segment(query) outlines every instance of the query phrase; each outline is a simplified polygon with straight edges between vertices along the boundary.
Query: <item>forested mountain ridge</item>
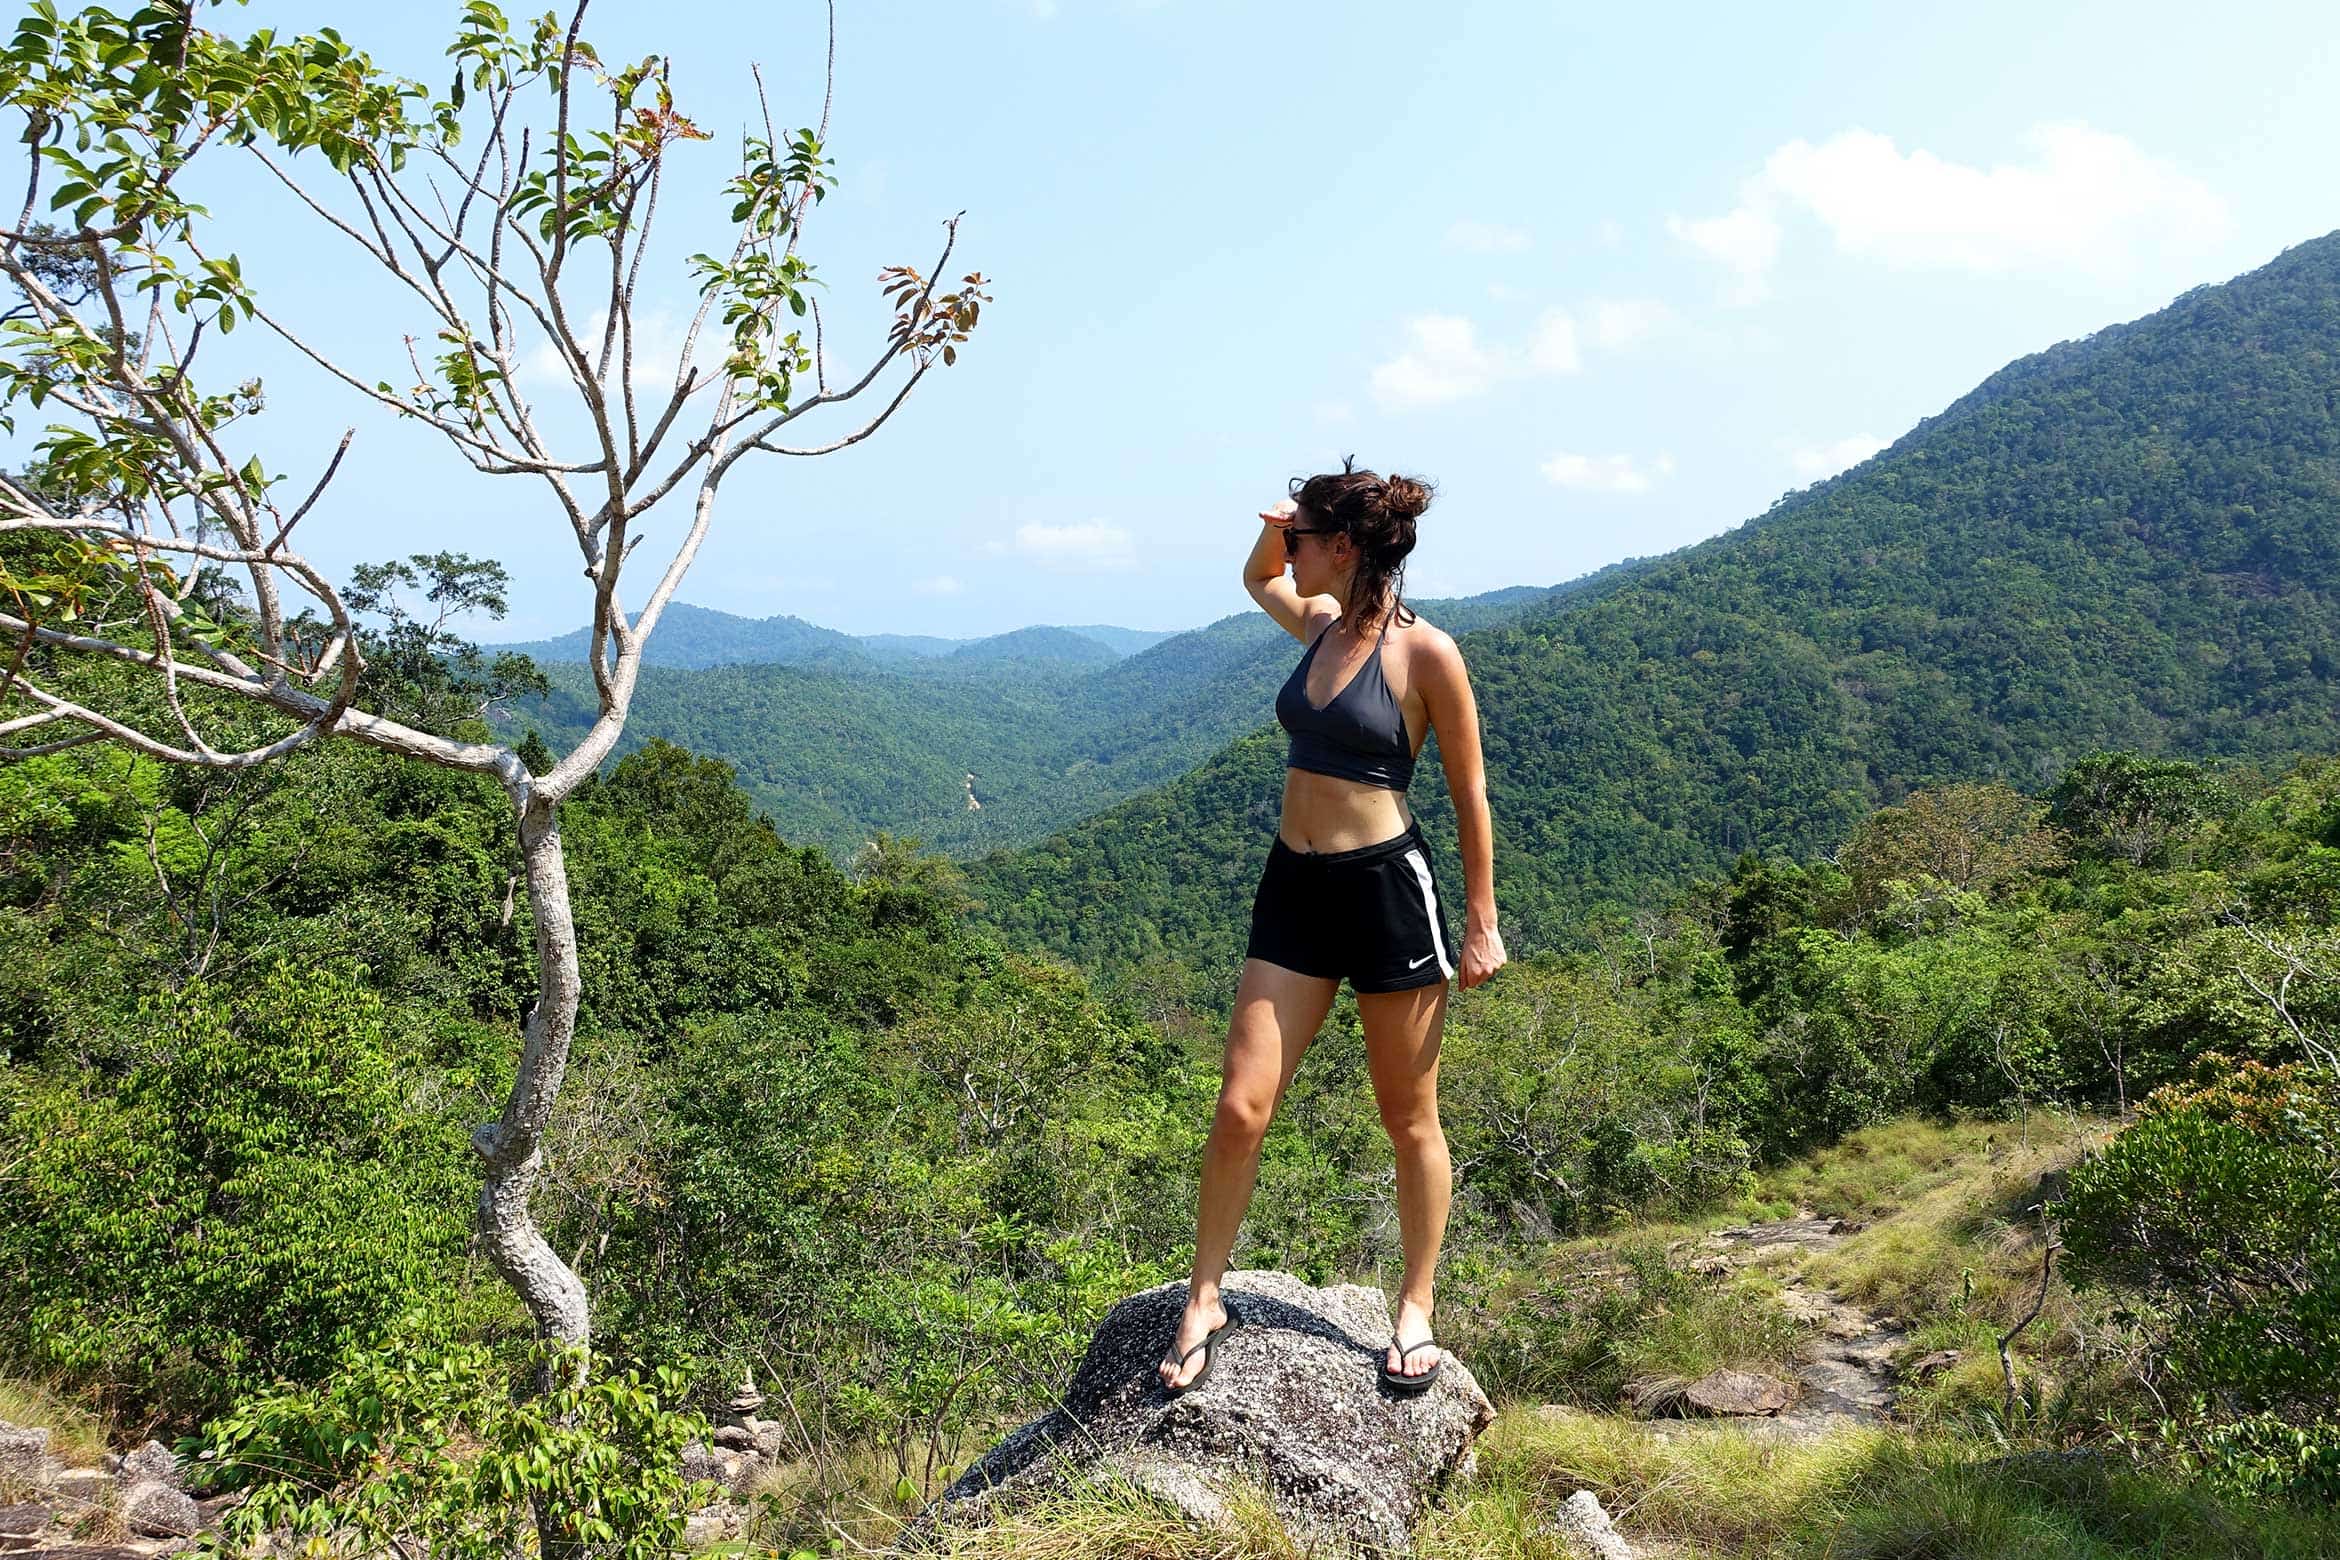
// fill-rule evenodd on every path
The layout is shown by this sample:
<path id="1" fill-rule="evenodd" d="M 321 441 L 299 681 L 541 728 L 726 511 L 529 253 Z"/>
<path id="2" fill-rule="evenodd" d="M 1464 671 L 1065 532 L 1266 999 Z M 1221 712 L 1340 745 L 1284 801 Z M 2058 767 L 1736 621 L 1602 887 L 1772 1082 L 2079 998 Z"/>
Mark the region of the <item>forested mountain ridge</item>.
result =
<path id="1" fill-rule="evenodd" d="M 812 664 L 848 670 L 864 664 L 898 666 L 949 657 L 992 658 L 1019 656 L 1056 657 L 1086 664 L 1104 664 L 1170 638 L 1176 631 L 1136 630 L 1106 625 L 1072 627 L 1036 626 L 975 639 L 899 634 L 849 635 L 784 613 L 759 620 L 680 602 L 671 605 L 662 618 L 660 631 L 644 651 L 645 666 L 697 668 L 736 664 Z M 589 629 L 579 628 L 550 639 L 492 645 L 489 650 L 523 654 L 541 662 L 583 664 L 587 658 Z"/>
<path id="2" fill-rule="evenodd" d="M 1638 569 L 1574 611 L 1533 613 L 1466 646 L 1481 709 L 1498 843 L 1498 897 L 1512 951 L 1567 942 L 1575 914 L 1719 867 L 1743 850 L 1808 851 L 1918 784 L 1990 777 L 2031 789 L 2092 748 L 2269 761 L 2340 744 L 2340 236 L 2325 237 L 2228 284 L 2195 289 L 2155 315 L 2019 360 L 1855 470 L 1792 496 L 1737 530 Z M 1274 815 L 1280 747 L 1272 728 L 1233 744 L 1192 773 L 1034 847 L 981 862 L 974 879 L 992 917 L 1017 941 L 1042 941 L 1093 965 L 1126 968 L 1155 956 L 1230 971 L 1240 951 L 1247 898 Z M 1414 797 L 1455 872 L 1444 783 L 1427 767 Z"/>
<path id="3" fill-rule="evenodd" d="M 881 828 L 962 856 L 1025 843 L 1183 773 L 1256 724 L 1289 668 L 1290 638 L 1262 613 L 1250 609 L 1120 658 L 1090 630 L 1031 628 L 970 643 L 951 653 L 878 662 L 814 645 L 804 664 L 645 668 L 621 754 L 660 738 L 722 757 L 789 838 L 818 843 L 842 861 Z M 1508 619 L 1533 604 L 1590 597 L 1631 571 L 1622 564 L 1559 587 L 1511 587 L 1476 597 L 1423 602 L 1423 611 L 1457 633 Z M 582 665 L 547 663 L 552 696 L 515 705 L 508 723 L 542 728 L 558 747 L 573 741 L 589 721 L 593 689 Z"/>

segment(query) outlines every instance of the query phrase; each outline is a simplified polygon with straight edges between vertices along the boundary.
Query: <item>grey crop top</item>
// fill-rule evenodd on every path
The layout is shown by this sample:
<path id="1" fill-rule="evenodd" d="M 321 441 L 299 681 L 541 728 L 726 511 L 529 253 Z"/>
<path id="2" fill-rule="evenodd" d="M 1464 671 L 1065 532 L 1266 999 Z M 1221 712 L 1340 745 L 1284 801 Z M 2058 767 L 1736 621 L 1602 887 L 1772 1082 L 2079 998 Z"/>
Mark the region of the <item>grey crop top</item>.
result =
<path id="1" fill-rule="evenodd" d="M 1290 732 L 1287 766 L 1402 792 L 1408 788 L 1415 763 L 1402 711 L 1382 673 L 1382 649 L 1388 626 L 1385 622 L 1371 655 L 1321 709 L 1308 703 L 1307 676 L 1317 649 L 1332 625 L 1319 632 L 1278 694 L 1275 707 L 1278 720 Z"/>

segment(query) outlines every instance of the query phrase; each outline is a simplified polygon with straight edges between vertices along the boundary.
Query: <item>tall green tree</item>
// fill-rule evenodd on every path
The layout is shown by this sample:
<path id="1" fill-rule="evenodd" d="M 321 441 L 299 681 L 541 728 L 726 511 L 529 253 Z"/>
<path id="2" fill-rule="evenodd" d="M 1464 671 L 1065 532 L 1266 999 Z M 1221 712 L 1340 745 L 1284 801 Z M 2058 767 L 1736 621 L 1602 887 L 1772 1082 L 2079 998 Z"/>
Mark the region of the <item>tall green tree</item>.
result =
<path id="1" fill-rule="evenodd" d="M 386 73 L 336 32 L 237 39 L 199 24 L 196 0 L 66 14 L 39 0 L 0 53 L 0 99 L 23 117 L 27 199 L 0 239 L 0 276 L 18 294 L 0 364 L 0 416 L 49 419 L 35 437 L 36 477 L 0 478 L 0 757 L 20 760 L 104 740 L 172 765 L 251 770 L 330 737 L 493 778 L 508 796 L 530 920 L 538 983 L 502 1116 L 477 1130 L 483 1244 L 546 1335 L 581 1346 L 591 1333 L 584 1287 L 536 1229 L 528 1201 L 573 1039 L 581 981 L 558 808 L 618 743 L 648 641 L 714 523 L 725 480 L 751 452 L 817 455 L 874 434 L 935 363 L 953 363 L 985 300 L 979 274 L 942 290 L 956 223 L 929 273 L 898 265 L 880 274 L 893 325 L 856 376 L 832 385 L 800 322 L 814 307 L 803 236 L 832 179 L 823 123 L 783 134 L 768 122 L 745 135 L 727 191 L 731 228 L 687 262 L 701 298 L 673 382 L 645 395 L 637 368 L 637 303 L 661 193 L 703 131 L 676 107 L 665 58 L 606 62 L 584 34 L 585 6 L 516 26 L 489 0 L 463 6 L 444 93 Z M 505 743 L 434 729 L 369 704 L 363 613 L 408 576 L 459 596 L 483 583 L 458 559 L 386 566 L 344 590 L 294 547 L 296 530 L 332 522 L 335 477 L 357 428 L 330 451 L 257 450 L 250 428 L 265 387 L 213 367 L 220 338 L 254 326 L 274 334 L 313 375 L 379 420 L 409 419 L 433 431 L 477 474 L 537 483 L 568 530 L 590 587 L 592 718 L 572 751 L 541 770 Z M 270 307 L 253 280 L 272 260 L 270 231 L 240 233 L 188 197 L 190 166 L 244 158 L 407 312 L 387 321 L 374 362 L 345 362 L 320 348 L 312 325 Z M 630 568 L 652 510 L 671 495 L 690 510 L 672 551 L 638 587 Z M 541 345 L 560 363 L 568 407 L 557 422 L 522 394 L 518 364 Z M 874 412 L 821 443 L 792 443 L 797 420 L 881 386 Z M 429 657 L 433 629 L 388 613 L 374 653 Z"/>

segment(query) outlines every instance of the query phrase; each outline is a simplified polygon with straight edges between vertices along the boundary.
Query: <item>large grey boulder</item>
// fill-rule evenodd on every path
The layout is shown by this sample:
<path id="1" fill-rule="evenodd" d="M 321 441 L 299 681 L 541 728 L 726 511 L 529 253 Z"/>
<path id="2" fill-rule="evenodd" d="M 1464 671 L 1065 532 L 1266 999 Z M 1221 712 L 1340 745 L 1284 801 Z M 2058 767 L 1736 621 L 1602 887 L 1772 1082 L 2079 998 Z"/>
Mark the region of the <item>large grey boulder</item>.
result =
<path id="1" fill-rule="evenodd" d="M 1154 1494 L 1201 1523 L 1216 1524 L 1239 1486 L 1260 1490 L 1297 1537 L 1367 1550 L 1403 1552 L 1413 1524 L 1433 1498 L 1472 1469 L 1472 1442 L 1495 1416 L 1491 1403 L 1459 1361 L 1446 1353 L 1437 1383 L 1419 1396 L 1399 1395 L 1380 1386 L 1377 1367 L 1391 1337 L 1391 1310 L 1381 1292 L 1350 1284 L 1316 1289 L 1280 1271 L 1230 1273 L 1223 1286 L 1243 1323 L 1222 1342 L 1207 1380 L 1176 1399 L 1165 1393 L 1156 1371 L 1186 1300 L 1183 1282 L 1141 1292 L 1106 1316 L 1056 1410 L 1016 1431 L 945 1492 L 920 1526 L 978 1522 L 1079 1479 L 1119 1480 Z"/>

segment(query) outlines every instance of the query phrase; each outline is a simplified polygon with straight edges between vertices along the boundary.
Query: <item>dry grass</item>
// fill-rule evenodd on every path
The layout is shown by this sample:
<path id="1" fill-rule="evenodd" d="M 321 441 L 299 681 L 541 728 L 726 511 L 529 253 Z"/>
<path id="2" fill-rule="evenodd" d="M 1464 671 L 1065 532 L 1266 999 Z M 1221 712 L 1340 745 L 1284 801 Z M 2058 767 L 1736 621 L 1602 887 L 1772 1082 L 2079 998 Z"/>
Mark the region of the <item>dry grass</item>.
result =
<path id="1" fill-rule="evenodd" d="M 1591 1489 L 1644 1552 L 1718 1560 L 2323 1560 L 2340 1551 L 2340 1515 L 2226 1505 L 2195 1486 L 2110 1460 L 2005 1460 L 1988 1444 L 1857 1427 L 1803 1443 L 1719 1430 L 1666 1435 L 1614 1416 L 1520 1411 L 1504 1415 L 1481 1442 L 1481 1477 L 1420 1523 L 1414 1549 L 1427 1560 L 1571 1560 L 1571 1550 L 1545 1526 L 1550 1514 L 1576 1489 Z M 936 1553 L 981 1560 L 1295 1560 L 1320 1552 L 1288 1535 L 1260 1501 L 1243 1502 L 1222 1531 L 1193 1529 L 1162 1504 L 1123 1489 L 1094 1489 L 1065 1495 L 985 1529 L 950 1536 Z"/>
<path id="2" fill-rule="evenodd" d="M 1930 1194 L 1973 1190 L 1979 1178 L 2029 1170 L 2034 1177 L 2067 1165 L 2110 1131 L 2109 1124 L 2046 1109 L 2033 1112 L 2027 1132 L 2011 1122 L 1981 1119 L 1950 1122 L 1911 1116 L 1850 1133 L 1835 1144 L 1765 1173 L 1757 1186 L 1759 1197 L 1810 1208 L 1820 1214 L 1869 1222 L 1897 1213 Z"/>
<path id="3" fill-rule="evenodd" d="M 1808 1275 L 1853 1302 L 1913 1322 L 1924 1347 L 1990 1348 L 1992 1337 L 2023 1317 L 2039 1290 L 2042 1230 L 2037 1209 L 2064 1171 L 2108 1130 L 2101 1123 L 2035 1113 L 2027 1145 L 2010 1124 L 1897 1122 L 1862 1134 L 1800 1166 L 1817 1210 L 1873 1220 L 1836 1250 L 1813 1259 Z M 2025 1337 L 2032 1349 L 2054 1351 L 2056 1339 L 2071 1339 L 2081 1311 L 2067 1287 L 2051 1281 L 2046 1309 Z"/>
<path id="4" fill-rule="evenodd" d="M 0 1421 L 23 1427 L 49 1429 L 52 1456 L 68 1466 L 94 1466 L 101 1462 L 107 1447 L 104 1422 L 98 1414 L 77 1405 L 44 1384 L 21 1378 L 0 1377 Z"/>

